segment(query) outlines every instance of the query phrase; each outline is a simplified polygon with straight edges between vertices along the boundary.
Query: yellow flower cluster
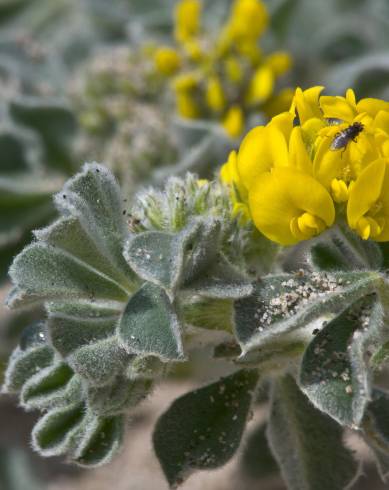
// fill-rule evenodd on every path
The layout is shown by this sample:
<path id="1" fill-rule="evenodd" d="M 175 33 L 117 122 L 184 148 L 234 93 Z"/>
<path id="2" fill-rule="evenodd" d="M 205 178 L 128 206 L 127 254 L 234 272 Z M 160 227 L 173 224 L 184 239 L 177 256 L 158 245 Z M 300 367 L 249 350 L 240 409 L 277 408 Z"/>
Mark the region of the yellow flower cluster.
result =
<path id="1" fill-rule="evenodd" d="M 378 241 L 389 241 L 389 103 L 378 99 L 366 98 L 357 102 L 353 90 L 349 89 L 345 97 L 320 95 L 324 87 L 313 87 L 303 92 L 299 87 L 295 92 L 290 111 L 276 115 L 267 125 L 253 128 L 243 140 L 238 153 L 232 152 L 227 163 L 221 169 L 221 179 L 231 186 L 236 212 L 248 219 L 252 219 L 256 227 L 268 238 L 283 245 L 291 245 L 319 234 L 334 224 L 336 216 L 346 219 L 349 227 L 364 239 L 372 239 Z"/>
<path id="2" fill-rule="evenodd" d="M 206 36 L 201 24 L 201 0 L 180 0 L 176 6 L 175 13 L 175 47 L 165 46 L 159 47 L 154 54 L 155 65 L 158 72 L 171 79 L 176 101 L 178 113 L 183 117 L 194 119 L 198 118 L 213 119 L 220 121 L 229 135 L 233 137 L 239 137 L 244 130 L 247 115 L 260 108 L 269 113 L 281 106 L 283 111 L 290 102 L 292 94 L 289 89 L 280 92 L 278 96 L 273 96 L 276 80 L 290 68 L 291 62 L 290 56 L 284 52 L 275 52 L 267 56 L 263 54 L 259 46 L 259 40 L 268 24 L 268 13 L 261 0 L 234 0 L 229 17 L 215 37 Z"/>

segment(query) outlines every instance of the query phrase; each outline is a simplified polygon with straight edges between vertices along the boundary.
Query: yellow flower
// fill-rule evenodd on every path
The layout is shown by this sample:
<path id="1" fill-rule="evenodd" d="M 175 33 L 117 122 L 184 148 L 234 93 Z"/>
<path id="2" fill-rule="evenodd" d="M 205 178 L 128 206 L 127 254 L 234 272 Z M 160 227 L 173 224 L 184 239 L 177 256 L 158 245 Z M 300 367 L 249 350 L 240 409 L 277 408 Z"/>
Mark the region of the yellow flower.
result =
<path id="1" fill-rule="evenodd" d="M 275 52 L 266 57 L 264 61 L 265 65 L 269 67 L 275 76 L 280 76 L 284 74 L 289 71 L 292 65 L 292 58 L 287 52 L 279 51 L 280 52 Z"/>
<path id="2" fill-rule="evenodd" d="M 220 175 L 223 182 L 231 187 L 231 197 L 233 204 L 233 216 L 239 216 L 243 223 L 249 221 L 250 217 L 248 207 L 246 203 L 247 199 L 247 192 L 242 183 L 238 172 L 237 163 L 237 155 L 236 151 L 231 151 L 229 155 L 228 160 L 222 167 Z"/>
<path id="3" fill-rule="evenodd" d="M 224 61 L 224 66 L 227 78 L 232 82 L 235 84 L 237 84 L 241 82 L 244 76 L 243 69 L 237 57 L 235 56 L 230 56 Z"/>
<path id="4" fill-rule="evenodd" d="M 206 98 L 208 106 L 215 112 L 220 112 L 224 109 L 226 102 L 224 93 L 222 85 L 219 78 L 216 76 L 212 76 L 214 77 L 209 78 L 207 85 Z"/>
<path id="5" fill-rule="evenodd" d="M 275 116 L 267 125 L 253 128 L 243 139 L 233 168 L 231 163 L 222 171 L 225 175 L 234 168 L 232 181 L 235 188 L 239 188 L 239 195 L 243 203 L 248 206 L 250 216 L 259 231 L 272 240 L 284 245 L 290 245 L 316 236 L 334 223 L 336 211 L 347 219 L 348 225 L 365 240 L 369 238 L 379 241 L 389 241 L 389 103 L 376 99 L 363 99 L 357 102 L 353 90 L 348 90 L 345 97 L 321 96 L 322 87 L 313 87 L 307 90 L 296 89 L 290 110 Z M 224 176 L 223 181 L 230 184 L 228 178 Z"/>
<path id="6" fill-rule="evenodd" d="M 201 4 L 199 0 L 182 0 L 176 5 L 175 12 L 175 35 L 177 42 L 184 43 L 190 40 L 197 35 L 200 29 Z"/>
<path id="7" fill-rule="evenodd" d="M 295 92 L 291 107 L 290 112 L 298 117 L 300 124 L 304 124 L 308 120 L 314 118 L 322 118 L 322 113 L 319 104 L 319 100 L 320 94 L 324 87 L 320 86 L 316 86 L 303 91 L 299 86 Z"/>
<path id="8" fill-rule="evenodd" d="M 173 74 L 177 72 L 180 67 L 181 63 L 181 59 L 179 55 L 173 48 L 167 47 L 160 47 L 155 51 L 154 56 L 154 60 L 157 70 L 161 73 L 168 76 Z"/>
<path id="9" fill-rule="evenodd" d="M 347 217 L 349 226 L 353 229 L 364 239 L 372 238 L 377 241 L 389 241 L 389 168 L 387 159 L 379 158 L 366 167 L 357 179 L 350 192 L 347 208 Z"/>
<path id="10" fill-rule="evenodd" d="M 268 66 L 264 65 L 258 68 L 255 72 L 252 79 L 251 79 L 247 94 L 246 95 L 246 100 L 249 105 L 254 105 L 262 103 L 267 100 L 273 92 L 274 85 L 275 79 L 272 70 Z"/>
<path id="11" fill-rule="evenodd" d="M 176 100 L 177 110 L 180 116 L 190 119 L 194 119 L 198 118 L 199 114 L 199 108 L 194 97 L 191 93 L 187 92 L 180 92 L 176 94 Z"/>
<path id="12" fill-rule="evenodd" d="M 229 136 L 236 138 L 241 135 L 246 125 L 246 120 L 257 110 L 264 110 L 265 104 L 272 102 L 277 79 L 290 68 L 291 60 L 286 52 L 276 52 L 267 56 L 263 54 L 259 44 L 259 38 L 268 24 L 268 12 L 262 0 L 233 0 L 226 23 L 213 36 L 201 30 L 201 0 L 180 0 L 175 6 L 175 31 L 176 49 L 161 47 L 154 52 L 154 60 L 157 73 L 171 78 L 171 86 L 175 92 L 177 110 L 182 117 L 217 120 Z M 275 102 L 278 109 L 287 99 L 285 93 Z"/>
<path id="13" fill-rule="evenodd" d="M 258 0 L 235 0 L 232 9 L 228 27 L 229 36 L 235 41 L 249 38 L 256 39 L 263 33 L 268 24 L 268 13 L 266 8 L 262 1 Z"/>
<path id="14" fill-rule="evenodd" d="M 335 215 L 334 205 L 330 195 L 322 185 L 312 177 L 289 167 L 282 168 L 274 168 L 269 172 L 265 172 L 252 186 L 249 193 L 249 202 L 250 212 L 255 225 L 267 238 L 283 245 L 292 245 L 302 240 L 311 238 L 319 234 L 334 223 Z"/>
<path id="15" fill-rule="evenodd" d="M 228 111 L 223 120 L 223 126 L 227 133 L 229 135 L 234 138 L 239 137 L 242 133 L 244 129 L 244 116 L 242 110 L 238 105 L 233 105 Z"/>

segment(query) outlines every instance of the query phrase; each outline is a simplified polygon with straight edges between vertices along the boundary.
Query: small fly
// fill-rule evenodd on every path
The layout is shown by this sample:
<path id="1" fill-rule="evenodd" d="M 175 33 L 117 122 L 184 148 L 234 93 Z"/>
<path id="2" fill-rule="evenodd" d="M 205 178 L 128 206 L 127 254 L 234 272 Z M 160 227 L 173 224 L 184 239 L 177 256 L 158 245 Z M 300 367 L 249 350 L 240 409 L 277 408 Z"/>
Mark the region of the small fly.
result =
<path id="1" fill-rule="evenodd" d="M 343 148 L 345 151 L 349 142 L 351 141 L 356 142 L 357 136 L 364 130 L 364 125 L 360 122 L 355 122 L 336 134 L 335 135 L 330 147 L 331 150 L 338 150 Z"/>

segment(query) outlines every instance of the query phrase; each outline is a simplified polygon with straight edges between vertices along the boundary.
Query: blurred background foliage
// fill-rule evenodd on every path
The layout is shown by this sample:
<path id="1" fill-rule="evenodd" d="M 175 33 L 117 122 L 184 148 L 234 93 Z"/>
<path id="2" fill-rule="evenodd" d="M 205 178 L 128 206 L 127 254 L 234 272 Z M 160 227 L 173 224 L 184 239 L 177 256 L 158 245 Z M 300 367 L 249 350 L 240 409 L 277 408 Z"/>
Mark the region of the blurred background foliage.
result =
<path id="1" fill-rule="evenodd" d="M 209 177 L 226 157 L 229 149 L 239 143 L 227 138 L 215 123 L 208 121 L 184 121 L 174 116 L 171 105 L 147 61 L 139 58 L 139 49 L 149 42 L 170 42 L 174 0 L 12 0 L 0 0 L 0 276 L 3 296 L 8 287 L 7 270 L 12 258 L 31 238 L 31 231 L 48 223 L 56 214 L 51 197 L 85 160 L 99 160 L 111 166 L 129 196 L 141 185 L 150 183 L 159 184 L 166 176 L 192 170 Z M 265 0 L 272 22 L 262 40 L 265 50 L 286 50 L 293 56 L 294 66 L 287 80 L 288 87 L 324 84 L 330 93 L 343 93 L 349 86 L 354 88 L 358 98 L 369 96 L 389 99 L 389 1 L 385 0 Z M 49 479 L 48 465 L 54 474 L 57 468 L 51 461 L 32 467 L 27 438 L 34 416 L 24 416 L 8 402 L 0 401 L 0 488 L 6 490 L 46 488 L 34 473 Z M 0 362 L 2 366 L 23 327 L 40 315 L 40 311 L 24 311 L 12 315 L 2 310 L 0 327 Z M 223 22 L 233 0 L 203 0 L 205 29 L 213 30 Z M 24 417 L 23 422 L 28 428 L 13 439 L 9 431 L 2 431 L 9 420 L 20 420 Z"/>

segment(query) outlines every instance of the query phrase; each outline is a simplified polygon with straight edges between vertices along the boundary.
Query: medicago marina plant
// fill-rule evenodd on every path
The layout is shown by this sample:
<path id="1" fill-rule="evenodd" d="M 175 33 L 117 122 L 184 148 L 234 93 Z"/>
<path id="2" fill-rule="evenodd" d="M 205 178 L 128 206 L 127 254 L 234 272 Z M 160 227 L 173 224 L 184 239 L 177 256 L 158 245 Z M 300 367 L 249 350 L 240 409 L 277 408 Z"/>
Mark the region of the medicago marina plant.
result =
<path id="1" fill-rule="evenodd" d="M 289 489 L 330 490 L 349 488 L 360 475 L 362 464 L 348 446 L 345 435 L 352 433 L 365 442 L 373 452 L 382 478 L 387 477 L 389 457 L 388 425 L 389 397 L 382 374 L 389 356 L 387 248 L 388 103 L 375 99 L 357 100 L 350 89 L 344 97 L 323 96 L 321 86 L 303 91 L 297 88 L 290 110 L 274 117 L 267 125 L 252 129 L 221 170 L 221 179 L 200 180 L 193 174 L 168 179 L 163 189 L 149 188 L 133 196 L 122 195 L 112 173 L 103 166 L 88 163 L 54 198 L 60 217 L 51 225 L 35 232 L 35 240 L 16 257 L 9 272 L 14 286 L 7 303 L 12 308 L 43 302 L 47 317 L 27 328 L 9 361 L 3 392 L 17 393 L 25 410 L 39 409 L 41 416 L 32 433 L 33 447 L 44 456 L 61 455 L 82 466 L 97 466 L 110 461 L 120 448 L 132 410 L 151 394 L 153 387 L 180 365 L 191 362 L 194 346 L 201 346 L 211 365 L 218 362 L 225 371 L 223 378 L 215 379 L 210 368 L 209 383 L 176 399 L 158 421 L 153 434 L 154 449 L 171 488 L 179 487 L 194 471 L 221 467 L 236 453 L 251 415 L 261 403 L 267 407 L 267 423 L 257 426 L 243 451 L 247 453 L 260 443 L 267 460 L 275 460 Z"/>

